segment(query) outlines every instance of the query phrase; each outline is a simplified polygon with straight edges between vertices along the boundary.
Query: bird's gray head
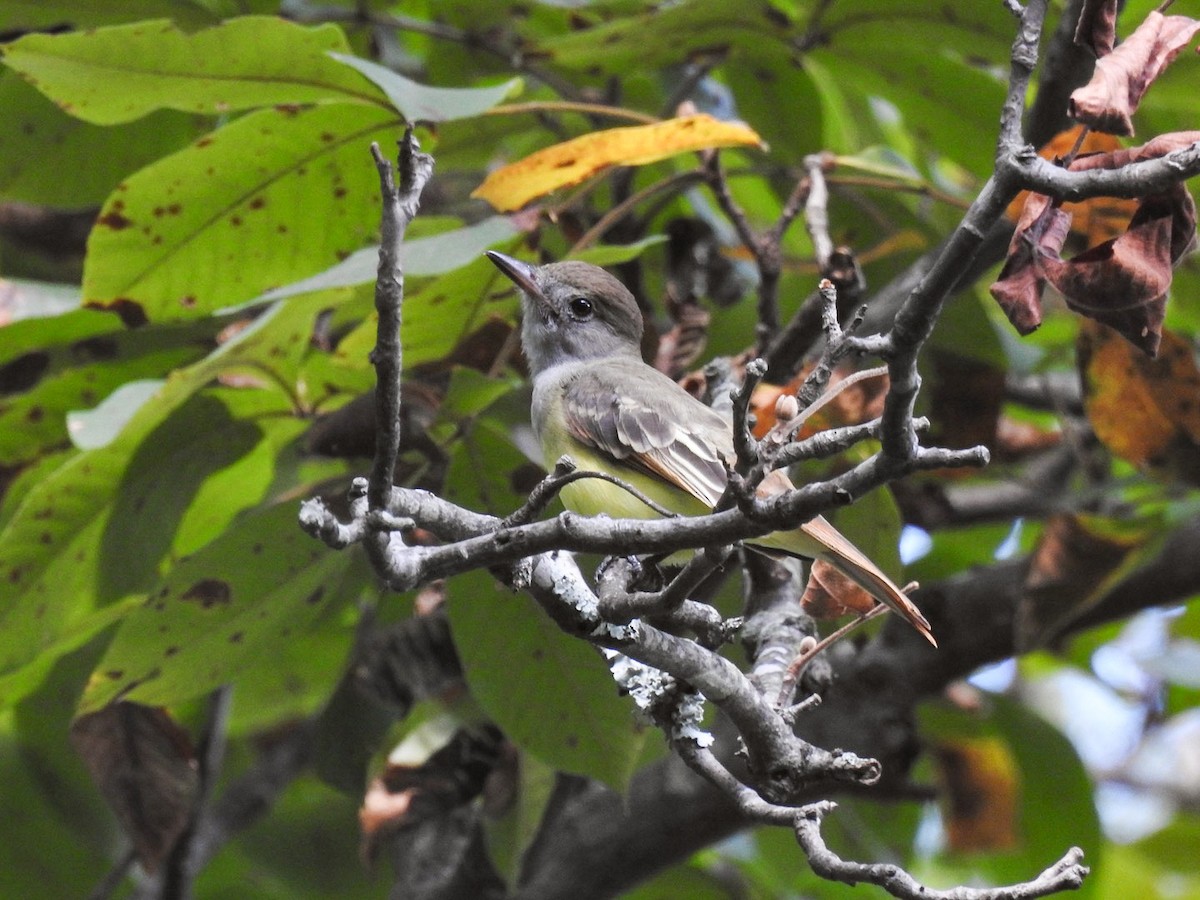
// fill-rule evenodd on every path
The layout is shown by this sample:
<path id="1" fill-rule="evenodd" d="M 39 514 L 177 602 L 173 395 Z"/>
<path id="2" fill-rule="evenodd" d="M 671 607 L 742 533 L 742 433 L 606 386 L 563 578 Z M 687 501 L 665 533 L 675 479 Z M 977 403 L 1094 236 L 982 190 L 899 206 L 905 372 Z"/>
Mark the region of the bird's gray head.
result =
<path id="1" fill-rule="evenodd" d="M 561 362 L 631 356 L 639 359 L 643 323 L 641 313 L 631 293 L 613 276 L 599 267 L 578 261 L 568 261 L 535 266 L 494 251 L 488 251 L 488 258 L 521 289 L 523 310 L 522 343 L 533 375 Z"/>

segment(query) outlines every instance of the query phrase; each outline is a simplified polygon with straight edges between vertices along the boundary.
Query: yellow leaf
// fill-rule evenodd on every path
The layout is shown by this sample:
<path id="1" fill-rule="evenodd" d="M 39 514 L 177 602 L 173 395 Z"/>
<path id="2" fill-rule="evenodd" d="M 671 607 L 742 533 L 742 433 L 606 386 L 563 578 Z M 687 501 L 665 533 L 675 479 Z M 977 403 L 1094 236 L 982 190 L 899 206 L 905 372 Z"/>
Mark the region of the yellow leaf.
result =
<path id="1" fill-rule="evenodd" d="M 1110 329 L 1092 322 L 1080 329 L 1079 361 L 1084 379 L 1086 412 L 1097 436 L 1113 453 L 1135 465 L 1182 479 L 1192 484 L 1200 483 L 1200 403 L 1200 374 L 1190 341 L 1165 330 L 1157 357 L 1151 358 L 1139 352 Z"/>
<path id="2" fill-rule="evenodd" d="M 648 125 L 616 128 L 591 133 L 544 149 L 492 172 L 470 196 L 486 200 L 498 211 L 506 212 L 520 208 L 530 201 L 560 188 L 572 186 L 614 165 L 646 165 L 681 153 L 703 149 L 737 146 L 764 146 L 764 142 L 754 130 L 741 123 L 719 121 L 708 115 L 700 114 L 672 119 Z"/>

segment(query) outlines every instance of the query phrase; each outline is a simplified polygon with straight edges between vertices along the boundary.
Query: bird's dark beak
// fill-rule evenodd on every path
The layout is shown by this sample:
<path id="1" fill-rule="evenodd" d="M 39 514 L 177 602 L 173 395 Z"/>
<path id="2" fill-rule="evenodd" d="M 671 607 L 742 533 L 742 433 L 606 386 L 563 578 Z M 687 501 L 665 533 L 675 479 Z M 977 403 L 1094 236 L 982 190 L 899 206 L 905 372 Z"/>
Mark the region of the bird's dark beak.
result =
<path id="1" fill-rule="evenodd" d="M 487 251 L 486 255 L 497 267 L 506 276 L 531 298 L 544 302 L 542 293 L 535 281 L 535 267 L 520 260 L 495 251 Z"/>

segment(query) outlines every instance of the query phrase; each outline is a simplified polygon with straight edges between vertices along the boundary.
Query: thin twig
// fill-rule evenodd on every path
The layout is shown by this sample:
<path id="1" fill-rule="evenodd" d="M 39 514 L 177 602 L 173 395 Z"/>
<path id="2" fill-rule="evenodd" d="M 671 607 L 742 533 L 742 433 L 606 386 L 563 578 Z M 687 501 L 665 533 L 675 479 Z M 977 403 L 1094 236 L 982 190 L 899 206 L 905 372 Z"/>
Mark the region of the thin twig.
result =
<path id="1" fill-rule="evenodd" d="M 371 508 L 383 508 L 387 504 L 400 443 L 401 379 L 403 370 L 400 337 L 404 283 L 400 251 L 407 225 L 416 215 L 422 190 L 432 174 L 434 158 L 421 152 L 410 125 L 400 143 L 398 162 L 399 182 L 397 187 L 392 166 L 374 142 L 370 147 L 379 174 L 382 200 L 381 235 L 375 297 L 375 306 L 379 317 L 376 344 L 371 356 L 376 372 L 376 420 L 378 424 L 375 455 L 369 479 L 368 498 Z"/>
<path id="2" fill-rule="evenodd" d="M 652 124 L 661 121 L 658 117 L 622 107 L 605 104 L 576 101 L 531 101 L 519 103 L 503 104 L 485 111 L 485 115 L 498 116 L 548 112 L 575 112 L 588 115 L 622 119 L 643 124 Z"/>
<path id="3" fill-rule="evenodd" d="M 569 251 L 568 255 L 575 254 L 592 245 L 631 211 L 652 197 L 659 194 L 680 192 L 690 186 L 703 180 L 703 174 L 696 170 L 692 170 L 671 175 L 636 192 L 610 209 L 576 241 Z"/>
<path id="4" fill-rule="evenodd" d="M 810 154 L 803 159 L 808 181 L 808 190 L 804 206 L 805 224 L 813 245 L 814 254 L 819 271 L 825 276 L 834 245 L 829 233 L 828 204 L 829 194 L 824 175 L 829 159 L 828 154 Z"/>
<path id="5" fill-rule="evenodd" d="M 837 806 L 833 802 L 823 801 L 803 808 L 794 821 L 796 838 L 814 871 L 823 878 L 853 885 L 864 883 L 874 884 L 901 900 L 1031 900 L 1051 894 L 1080 888 L 1090 869 L 1080 863 L 1084 853 L 1074 846 L 1059 860 L 1031 881 L 997 888 L 978 888 L 958 887 L 945 890 L 933 889 L 920 883 L 902 868 L 893 864 L 868 864 L 846 861 L 828 847 L 820 833 L 823 818 Z"/>
<path id="6" fill-rule="evenodd" d="M 579 480 L 588 479 L 602 480 L 619 487 L 644 504 L 658 515 L 665 518 L 677 518 L 679 514 L 664 507 L 635 486 L 609 473 L 577 469 L 575 462 L 567 455 L 558 460 L 553 470 L 532 490 L 526 503 L 503 520 L 500 527 L 509 528 L 528 523 L 543 510 L 564 487 Z"/>
<path id="7" fill-rule="evenodd" d="M 809 663 L 822 652 L 864 624 L 888 611 L 889 607 L 878 603 L 872 609 L 850 621 L 797 655 L 787 667 L 776 702 L 776 707 L 782 709 L 789 704 L 801 675 Z"/>

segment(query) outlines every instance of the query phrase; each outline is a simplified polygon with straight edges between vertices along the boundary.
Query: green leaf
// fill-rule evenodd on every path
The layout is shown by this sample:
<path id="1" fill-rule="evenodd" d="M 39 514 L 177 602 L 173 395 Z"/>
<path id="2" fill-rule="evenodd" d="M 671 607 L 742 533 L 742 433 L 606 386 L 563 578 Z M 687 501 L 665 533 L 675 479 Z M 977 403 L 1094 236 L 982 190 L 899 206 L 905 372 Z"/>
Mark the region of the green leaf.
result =
<path id="1" fill-rule="evenodd" d="M 386 67 L 362 58 L 336 52 L 328 52 L 330 57 L 358 71 L 381 89 L 407 122 L 442 122 L 478 116 L 522 90 L 523 79 L 515 78 L 497 85 L 477 88 L 448 88 L 423 85 L 402 76 Z"/>
<path id="2" fill-rule="evenodd" d="M 185 27 L 192 28 L 214 23 L 216 17 L 213 11 L 206 9 L 203 3 L 195 0 L 121 0 L 120 4 L 106 0 L 0 0 L 0 21 L 15 32 L 42 31 L 68 23 L 77 28 L 92 28 L 96 26 L 158 18 L 170 18 Z"/>
<path id="3" fill-rule="evenodd" d="M 557 783 L 557 778 L 554 769 L 541 763 L 535 756 L 526 753 L 521 756 L 517 770 L 519 779 L 514 803 L 498 820 L 485 819 L 485 834 L 491 861 L 508 885 L 513 886 L 519 882 L 520 866 L 525 854 L 537 836 Z"/>
<path id="4" fill-rule="evenodd" d="M 261 820 L 237 835 L 205 867 L 197 883 L 197 896 L 216 898 L 240 898 L 252 896 L 257 900 L 324 900 L 333 896 L 341 900 L 378 900 L 381 893 L 380 881 L 362 863 L 361 833 L 355 824 L 361 797 L 350 797 L 321 783 L 313 776 L 303 772 L 266 810 Z"/>
<path id="5" fill-rule="evenodd" d="M 63 771 L 50 760 L 30 758 L 22 753 L 7 722 L 0 731 L 0 775 L 5 789 L 0 794 L 0 814 L 9 822 L 21 821 L 0 845 L 0 894 L 7 897 L 86 897 L 113 864 L 99 844 L 81 839 L 71 803 L 76 800 L 91 805 L 95 796 L 74 789 L 74 784 L 66 785 Z M 56 864 L 47 866 L 45 856 L 48 847 L 55 847 Z"/>
<path id="6" fill-rule="evenodd" d="M 731 45 L 751 46 L 769 42 L 787 43 L 791 29 L 773 14 L 772 5 L 764 0 L 756 0 L 732 5 L 724 0 L 693 0 L 693 2 L 651 8 L 638 15 L 624 15 L 590 28 L 540 42 L 536 50 L 555 65 L 579 71 L 621 73 L 677 63 L 691 52 L 725 50 Z"/>
<path id="7" fill-rule="evenodd" d="M 378 176 L 368 154 L 368 144 L 395 137 L 395 114 L 379 109 L 338 104 L 304 109 L 282 108 L 254 112 L 128 178 L 109 198 L 90 237 L 83 286 L 85 305 L 116 310 L 127 324 L 201 317 L 328 266 L 364 245 L 378 225 Z"/>
<path id="8" fill-rule="evenodd" d="M 151 399 L 142 405 L 116 439 L 105 447 L 72 456 L 28 489 L 0 532 L 0 576 L 7 586 L 9 603 L 0 609 L 0 627 L 7 638 L 0 646 L 0 707 L 18 698 L 34 686 L 56 657 L 78 646 L 123 613 L 111 603 L 131 592 L 145 591 L 157 576 L 160 561 L 168 552 L 183 553 L 208 540 L 241 510 L 258 503 L 277 478 L 274 467 L 280 443 L 289 440 L 304 426 L 289 416 L 291 405 L 275 391 L 227 390 L 190 399 L 218 373 L 262 359 L 286 357 L 297 342 L 293 336 L 310 331 L 312 318 L 296 314 L 296 304 L 307 300 L 279 304 L 205 360 L 175 373 Z"/>
<path id="9" fill-rule="evenodd" d="M 501 398 L 512 392 L 521 383 L 517 379 L 491 378 L 471 368 L 456 365 L 451 374 L 451 380 L 443 401 L 439 409 L 439 419 L 450 421 L 457 421 L 477 416 Z"/>
<path id="10" fill-rule="evenodd" d="M 520 232 L 508 216 L 492 216 L 475 224 L 423 238 L 406 241 L 402 244 L 400 256 L 405 276 L 415 277 L 445 274 L 476 260 L 488 249 L 497 244 L 511 239 Z M 295 283 L 271 290 L 249 302 L 256 303 L 323 289 L 354 286 L 375 281 L 378 269 L 378 245 L 357 251 L 325 271 Z"/>
<path id="11" fill-rule="evenodd" d="M 271 105 L 320 103 L 333 101 L 381 105 L 385 98 L 374 87 L 327 58 L 327 52 L 349 50 L 341 30 L 333 25 L 306 28 L 276 17 L 240 17 L 189 35 L 165 19 L 56 35 L 30 34 L 6 47 L 3 60 L 73 116 L 101 126 L 128 122 L 161 108 L 213 115 Z"/>
<path id="12" fill-rule="evenodd" d="M 584 641 L 565 635 L 529 598 L 509 595 L 486 573 L 477 572 L 455 578 L 449 583 L 447 611 L 471 692 L 485 712 L 519 747 L 556 769 L 594 777 L 621 791 L 628 784 L 646 735 L 635 725 L 633 704 L 620 694 L 599 652 Z"/>
<path id="13" fill-rule="evenodd" d="M 212 125 L 194 116 L 167 111 L 155 113 L 135 123 L 106 127 L 88 124 L 63 112 L 14 72 L 0 70 L 0 111 L 6 124 L 0 131 L 0 197 L 62 208 L 76 209 L 100 204 L 125 175 L 187 144 Z"/>
<path id="14" fill-rule="evenodd" d="M 405 367 L 442 358 L 491 315 L 512 321 L 518 302 L 510 284 L 484 256 L 413 290 L 405 296 L 401 332 Z M 338 358 L 363 359 L 374 348 L 378 320 L 373 314 L 337 345 Z"/>
<path id="15" fill-rule="evenodd" d="M 128 382 L 117 389 L 93 409 L 68 413 L 67 418 L 68 431 L 75 446 L 80 449 L 87 450 L 100 448 L 111 442 L 129 421 L 140 406 L 151 398 L 162 386 L 164 382 L 156 378 Z"/>
<path id="16" fill-rule="evenodd" d="M 842 532 L 872 560 L 897 581 L 902 568 L 899 553 L 899 539 L 903 521 L 898 507 L 890 489 L 875 489 L 856 499 L 854 503 L 838 511 L 834 520 L 837 527 Z"/>
<path id="17" fill-rule="evenodd" d="M 627 262 L 637 258 L 649 248 L 665 242 L 667 239 L 666 235 L 656 234 L 627 245 L 601 245 L 589 248 L 571 255 L 572 259 L 580 260 L 599 266 L 611 266 Z"/>
<path id="18" fill-rule="evenodd" d="M 952 739 L 957 735 L 994 735 L 1002 737 L 1018 769 L 1018 846 L 1011 851 L 940 859 L 942 880 L 957 882 L 977 876 L 981 871 L 991 884 L 1008 884 L 1020 881 L 1059 858 L 1071 844 L 1082 848 L 1091 867 L 1101 864 L 1102 834 L 1092 795 L 1092 785 L 1084 766 L 1065 736 L 1031 710 L 1006 697 L 993 696 L 988 699 L 994 710 L 989 717 L 981 719 L 943 704 L 926 704 L 919 712 L 923 732 Z M 1095 876 L 1085 882 L 1079 896 L 1092 896 L 1098 880 Z"/>
<path id="19" fill-rule="evenodd" d="M 302 633 L 324 610 L 329 598 L 335 595 L 352 555 L 328 550 L 296 527 L 296 507 L 289 502 L 242 518 L 217 539 L 177 565 L 122 624 L 99 664 L 81 702 L 80 713 L 95 711 L 118 697 L 150 705 L 169 705 L 200 695 L 231 680 L 245 666 L 281 651 L 294 634 Z"/>
<path id="20" fill-rule="evenodd" d="M 797 56 L 788 45 L 765 42 L 751 50 L 738 47 L 722 70 L 738 106 L 738 114 L 753 126 L 771 148 L 771 159 L 786 163 L 798 163 L 807 154 L 829 149 L 829 145 L 823 143 L 823 107 L 815 81 L 805 67 L 806 58 Z M 789 114 L 779 115 L 780 110 L 789 110 Z"/>
<path id="21" fill-rule="evenodd" d="M 122 384 L 136 379 L 162 377 L 174 367 L 197 360 L 209 346 L 217 328 L 211 323 L 144 330 L 131 334 L 111 317 L 82 309 L 51 318 L 23 320 L 0 330 L 4 350 L 0 360 L 0 465 L 10 466 L 31 461 L 46 451 L 68 446 L 67 413 L 74 409 L 92 407 Z"/>

